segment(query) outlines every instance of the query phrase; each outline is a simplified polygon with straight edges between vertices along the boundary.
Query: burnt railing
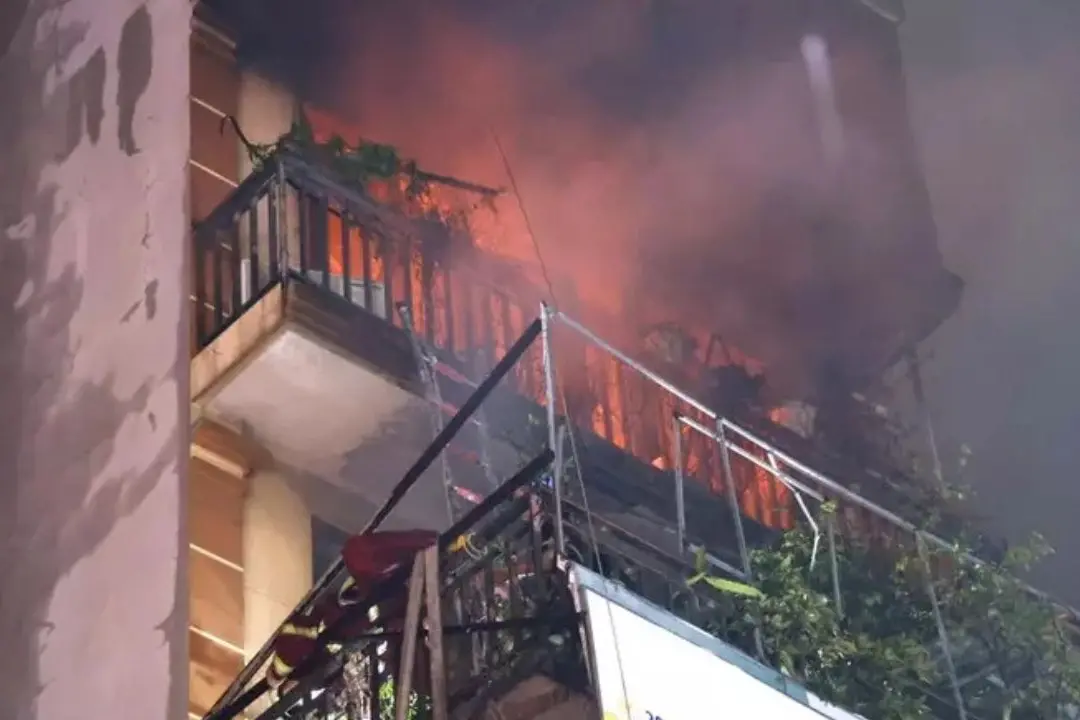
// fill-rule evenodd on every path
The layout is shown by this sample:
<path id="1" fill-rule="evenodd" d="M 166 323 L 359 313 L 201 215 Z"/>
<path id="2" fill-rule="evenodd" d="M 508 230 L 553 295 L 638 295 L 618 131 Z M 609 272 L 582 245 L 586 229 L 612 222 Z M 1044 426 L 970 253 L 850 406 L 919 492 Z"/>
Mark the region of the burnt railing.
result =
<path id="1" fill-rule="evenodd" d="M 270 288 L 289 279 L 315 285 L 403 329 L 403 316 L 395 309 L 406 307 L 417 335 L 470 374 L 484 374 L 537 314 L 539 297 L 527 312 L 518 300 L 468 271 L 469 262 L 455 255 L 469 250 L 455 240 L 453 228 L 433 211 L 412 212 L 380 202 L 357 187 L 337 181 L 332 174 L 287 148 L 262 163 L 224 202 L 192 230 L 196 260 L 193 299 L 196 349 L 203 348 L 235 321 Z M 517 383 L 533 397 L 541 394 L 540 354 L 515 369 Z"/>
<path id="2" fill-rule="evenodd" d="M 197 350 L 207 346 L 273 287 L 289 281 L 314 285 L 404 330 L 405 308 L 415 334 L 438 355 L 441 379 L 451 384 L 484 375 L 540 310 L 540 293 L 531 292 L 526 283 L 516 283 L 516 296 L 492 285 L 471 268 L 481 259 L 453 236 L 454 231 L 433 215 L 412 214 L 374 199 L 357 187 L 339 182 L 330 172 L 296 152 L 283 149 L 264 162 L 222 204 L 194 228 L 195 269 L 193 318 Z M 673 467 L 670 418 L 674 412 L 694 415 L 696 410 L 631 373 L 592 346 L 573 350 L 566 344 L 561 348 L 562 376 L 568 395 L 561 411 L 593 442 L 632 456 L 646 467 L 634 473 L 672 483 Z M 794 523 L 795 511 L 788 488 L 749 467 L 733 466 L 736 500 L 751 520 L 766 527 L 785 528 Z M 516 407 L 516 416 L 531 414 L 542 418 L 547 399 L 542 348 L 532 346 L 506 379 L 506 403 Z M 687 447 L 686 475 L 701 489 L 729 502 L 719 456 L 694 437 Z"/>

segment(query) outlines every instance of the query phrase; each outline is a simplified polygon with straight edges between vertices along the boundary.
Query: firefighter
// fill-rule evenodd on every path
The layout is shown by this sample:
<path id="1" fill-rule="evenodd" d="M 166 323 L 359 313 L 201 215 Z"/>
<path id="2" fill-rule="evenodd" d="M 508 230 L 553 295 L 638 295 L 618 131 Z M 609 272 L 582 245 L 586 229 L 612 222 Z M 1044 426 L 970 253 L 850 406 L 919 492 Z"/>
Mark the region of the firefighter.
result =
<path id="1" fill-rule="evenodd" d="M 338 592 L 324 597 L 305 610 L 295 612 L 286 620 L 273 644 L 273 653 L 266 676 L 268 684 L 280 694 L 288 690 L 288 677 L 318 646 L 320 634 L 339 621 L 349 608 L 363 601 L 377 583 L 403 564 L 412 560 L 417 553 L 433 545 L 436 540 L 436 533 L 428 531 L 387 531 L 349 537 L 342 550 L 342 559 L 348 576 Z M 369 616 L 357 617 L 347 628 L 346 634 L 358 634 L 369 630 L 372 624 Z"/>

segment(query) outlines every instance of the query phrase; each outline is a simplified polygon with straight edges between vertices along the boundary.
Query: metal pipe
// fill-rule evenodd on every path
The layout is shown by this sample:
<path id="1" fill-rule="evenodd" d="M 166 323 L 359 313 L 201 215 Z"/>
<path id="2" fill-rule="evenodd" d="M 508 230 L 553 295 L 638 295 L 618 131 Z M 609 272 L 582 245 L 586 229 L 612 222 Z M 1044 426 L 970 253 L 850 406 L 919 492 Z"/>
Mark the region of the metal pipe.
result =
<path id="1" fill-rule="evenodd" d="M 735 478 L 731 468 L 729 453 L 722 422 L 717 421 L 717 431 L 728 498 L 733 515 L 737 542 L 746 582 L 752 584 L 754 579 L 752 564 L 745 537 L 740 507 L 735 487 Z M 765 649 L 761 630 L 759 625 L 755 624 L 754 633 L 755 647 L 760 660 L 765 661 Z"/>
<path id="2" fill-rule="evenodd" d="M 545 382 L 545 395 L 549 445 L 553 450 L 558 447 L 556 435 L 555 390 L 551 328 L 553 312 L 547 304 L 542 302 L 540 319 L 541 323 L 542 353 Z M 552 470 L 552 477 L 555 508 L 555 538 L 557 554 L 561 557 L 565 552 L 565 543 L 563 527 L 563 509 L 562 502 L 563 496 L 561 448 L 559 449 L 560 462 L 555 464 Z"/>
<path id="3" fill-rule="evenodd" d="M 677 413 L 673 415 L 672 422 L 674 436 L 673 440 L 674 444 L 673 448 L 675 481 L 675 492 L 677 523 L 677 537 L 678 549 L 680 558 L 685 555 L 686 541 L 686 527 L 684 481 L 682 450 L 682 427 L 679 421 L 680 415 Z"/>
<path id="4" fill-rule="evenodd" d="M 911 532 L 917 532 L 916 527 L 893 513 L 860 496 L 802 463 L 741 427 L 723 418 L 721 422 L 726 430 L 730 431 L 768 452 L 772 452 L 779 460 L 813 480 L 830 492 L 892 523 L 902 529 Z M 945 547 L 951 547 L 942 540 L 929 536 Z"/>
<path id="5" fill-rule="evenodd" d="M 909 379 L 912 385 L 913 396 L 922 421 L 931 458 L 934 475 L 940 486 L 944 486 L 944 473 L 939 451 L 933 422 L 926 399 L 920 363 L 916 353 L 913 349 L 908 356 Z"/>
<path id="6" fill-rule="evenodd" d="M 735 478 L 731 468 L 730 457 L 728 453 L 728 445 L 725 440 L 722 426 L 718 425 L 718 430 L 722 462 L 725 478 L 726 490 L 733 514 L 738 548 L 744 572 L 751 581 L 753 577 L 751 561 L 745 536 L 735 483 Z"/>
<path id="7" fill-rule="evenodd" d="M 772 468 L 759 458 L 737 446 L 729 443 L 729 449 L 737 455 L 760 468 L 774 474 L 784 484 L 793 492 L 803 493 L 813 498 L 819 502 L 824 502 L 824 496 L 812 488 L 793 478 L 782 470 Z M 719 437 L 707 428 L 693 419 L 680 415 L 679 418 L 680 422 L 719 443 Z"/>
<path id="8" fill-rule="evenodd" d="M 703 414 L 712 420 L 718 419 L 718 415 L 700 402 L 668 381 L 629 357 L 562 312 L 553 312 L 552 317 L 559 320 L 605 351 L 612 355 L 631 368 Z"/>
<path id="9" fill-rule="evenodd" d="M 830 558 L 831 571 L 834 600 L 838 615 L 842 617 L 844 613 L 839 574 L 838 560 L 836 544 L 835 517 L 830 513 L 826 521 L 826 527 L 828 547 Z"/>
<path id="10" fill-rule="evenodd" d="M 812 551 L 809 569 L 812 571 L 815 566 L 820 544 L 820 528 L 809 509 L 801 493 L 793 490 L 793 494 L 799 507 L 812 530 L 814 538 L 812 547 Z M 769 463 L 776 478 L 780 480 L 782 473 L 774 455 L 771 453 L 768 454 Z"/>
<path id="11" fill-rule="evenodd" d="M 744 429 L 727 420 L 722 418 L 686 393 L 620 351 L 562 312 L 555 312 L 553 316 L 604 350 L 608 352 L 630 367 L 711 419 L 718 420 L 723 429 L 731 431 L 768 452 L 772 452 L 779 460 L 809 477 L 831 492 L 910 532 L 916 532 L 915 526 L 881 507 L 867 500 L 817 472 Z M 930 539 L 944 547 L 950 547 L 949 544 L 931 535 Z"/>
<path id="12" fill-rule="evenodd" d="M 621 361 L 628 366 L 708 417 L 719 421 L 723 428 L 736 434 L 766 451 L 772 452 L 787 466 L 798 471 L 818 484 L 829 493 L 867 511 L 907 532 L 922 532 L 927 541 L 944 550 L 956 552 L 954 545 L 931 533 L 920 531 L 917 527 L 882 507 L 866 499 L 793 458 L 741 427 L 728 420 L 722 418 L 689 395 L 632 359 L 562 312 L 553 312 L 554 317 Z M 1080 612 L 1068 606 L 1054 601 L 1046 594 L 1023 582 L 1022 587 L 1035 597 L 1052 602 L 1080 619 Z M 969 553 L 962 553 L 961 557 L 981 567 L 986 565 L 983 561 Z M 753 463 L 757 460 L 746 457 Z M 800 486 L 806 492 L 805 486 Z"/>
<path id="13" fill-rule="evenodd" d="M 922 532 L 915 533 L 918 552 L 924 566 L 923 570 L 925 574 L 927 591 L 929 595 L 950 682 L 959 715 L 959 720 L 967 720 L 967 713 L 952 653 L 947 631 L 934 584 L 933 575 L 929 555 Z"/>

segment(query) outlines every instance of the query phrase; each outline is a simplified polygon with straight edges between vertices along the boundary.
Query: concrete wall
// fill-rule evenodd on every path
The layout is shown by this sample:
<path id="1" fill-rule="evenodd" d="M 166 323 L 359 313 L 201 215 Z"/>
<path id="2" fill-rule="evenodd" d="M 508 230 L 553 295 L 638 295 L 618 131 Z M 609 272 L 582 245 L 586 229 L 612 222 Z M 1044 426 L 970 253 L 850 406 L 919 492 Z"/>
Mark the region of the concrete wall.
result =
<path id="1" fill-rule="evenodd" d="M 189 130 L 188 0 L 66 0 L 7 0 L 0 5 L 0 269 L 0 638 L 0 717 L 9 720 L 86 717 L 182 718 L 186 710 L 184 482 L 188 450 L 186 189 Z"/>

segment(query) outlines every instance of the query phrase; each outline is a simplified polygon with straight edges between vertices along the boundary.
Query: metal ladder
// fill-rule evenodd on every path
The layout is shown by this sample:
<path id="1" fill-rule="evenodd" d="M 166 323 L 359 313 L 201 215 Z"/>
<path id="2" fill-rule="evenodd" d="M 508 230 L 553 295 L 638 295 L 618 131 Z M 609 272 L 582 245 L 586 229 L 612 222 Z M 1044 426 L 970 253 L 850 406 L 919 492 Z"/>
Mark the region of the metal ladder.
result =
<path id="1" fill-rule="evenodd" d="M 444 403 L 438 381 L 436 368 L 440 364 L 434 351 L 423 342 L 416 332 L 411 310 L 407 304 L 399 303 L 397 309 L 409 338 L 412 349 L 425 390 L 425 398 L 431 406 L 431 421 L 433 437 L 438 435 L 444 428 Z M 489 448 L 490 436 L 483 407 L 477 409 L 473 421 L 478 429 L 480 463 L 488 485 L 489 492 L 498 487 L 499 483 L 492 465 Z M 440 457 L 445 497 L 449 522 L 454 523 L 457 519 L 454 498 L 457 494 L 449 463 L 444 450 Z M 475 389 L 477 385 L 471 379 L 463 378 L 470 388 Z"/>
<path id="2" fill-rule="evenodd" d="M 431 406 L 431 412 L 433 436 L 437 436 L 444 428 L 443 401 L 437 378 L 438 359 L 433 350 L 424 343 L 416 333 L 411 311 L 407 304 L 401 302 L 397 308 L 409 337 L 412 349 L 425 390 L 426 399 Z M 479 407 L 472 420 L 478 428 L 480 462 L 486 478 L 489 492 L 495 490 L 499 484 L 490 460 L 489 444 L 490 438 L 483 408 Z M 451 525 L 457 520 L 454 499 L 457 494 L 445 449 L 440 457 L 448 518 Z M 487 652 L 487 641 L 482 635 L 474 634 L 471 640 L 471 659 L 474 672 L 480 672 L 483 660 Z M 454 601 L 454 612 L 459 622 L 464 622 L 464 610 L 462 597 L 456 595 Z M 463 375 L 460 379 L 472 389 L 476 388 L 477 384 Z M 482 355 L 478 355 L 475 370 L 484 370 Z M 483 611 L 486 615 L 489 609 L 485 604 Z"/>

